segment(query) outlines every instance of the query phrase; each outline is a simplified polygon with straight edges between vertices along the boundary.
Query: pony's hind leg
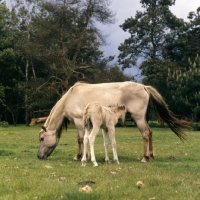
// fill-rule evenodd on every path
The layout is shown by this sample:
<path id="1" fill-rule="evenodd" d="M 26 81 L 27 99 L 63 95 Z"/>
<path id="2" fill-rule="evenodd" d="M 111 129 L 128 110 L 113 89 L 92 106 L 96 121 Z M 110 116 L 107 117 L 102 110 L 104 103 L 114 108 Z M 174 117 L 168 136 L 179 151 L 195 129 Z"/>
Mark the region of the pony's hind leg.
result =
<path id="1" fill-rule="evenodd" d="M 82 164 L 82 166 L 86 166 L 87 158 L 87 147 L 89 139 L 88 136 L 89 138 L 89 129 L 87 128 L 85 128 L 85 132 L 83 144 L 84 144 L 83 156 L 81 160 Z"/>
<path id="2" fill-rule="evenodd" d="M 149 126 L 150 133 L 149 138 L 149 150 L 150 158 L 154 159 L 153 145 L 152 135 L 153 133 L 150 128 Z"/>
<path id="3" fill-rule="evenodd" d="M 102 131 L 104 142 L 105 156 L 105 161 L 106 163 L 110 163 L 109 157 L 108 154 L 108 134 L 106 130 L 104 129 L 102 129 Z"/>
<path id="4" fill-rule="evenodd" d="M 145 120 L 141 120 L 136 122 L 137 124 L 137 126 L 141 133 L 143 138 L 144 144 L 144 156 L 142 160 L 140 161 L 143 162 L 148 162 L 150 159 L 150 157 L 154 157 L 153 152 L 152 136 L 152 132 L 149 127 L 149 126 Z"/>

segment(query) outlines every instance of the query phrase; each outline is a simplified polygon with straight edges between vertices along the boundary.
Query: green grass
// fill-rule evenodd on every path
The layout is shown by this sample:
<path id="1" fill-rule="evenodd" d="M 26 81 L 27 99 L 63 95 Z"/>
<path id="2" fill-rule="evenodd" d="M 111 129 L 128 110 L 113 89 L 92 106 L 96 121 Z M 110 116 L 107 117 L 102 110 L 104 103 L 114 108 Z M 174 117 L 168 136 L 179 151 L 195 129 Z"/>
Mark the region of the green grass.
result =
<path id="1" fill-rule="evenodd" d="M 99 165 L 95 169 L 89 159 L 86 167 L 82 167 L 80 162 L 72 161 L 77 152 L 77 134 L 76 129 L 72 126 L 69 127 L 68 132 L 64 131 L 59 144 L 48 160 L 41 161 L 37 159 L 37 151 L 39 146 L 38 135 L 40 128 L 36 125 L 32 127 L 28 127 L 22 125 L 15 127 L 0 127 L 0 199 L 6 200 L 41 199 L 56 199 L 83 200 L 96 199 L 105 200 L 109 199 L 118 200 L 144 200 L 152 199 L 167 200 L 200 200 L 200 132 L 189 131 L 188 136 L 188 141 L 183 143 L 167 128 L 152 128 L 153 132 L 155 159 L 150 162 L 145 164 L 140 162 L 143 154 L 143 142 L 140 134 L 137 128 L 120 127 L 116 129 L 117 150 L 120 163 L 119 166 L 113 162 L 110 164 L 104 164 L 104 152 L 102 135 L 98 134 L 95 144 L 96 159 Z M 94 181 L 96 184 L 91 185 L 92 189 L 91 193 L 80 192 L 78 183 L 87 180 Z M 136 185 L 137 181 L 141 181 L 146 185 L 139 190 Z M 109 151 L 110 159 L 112 159 L 111 145 Z M 65 180 L 59 180 L 60 177 L 65 177 Z"/>

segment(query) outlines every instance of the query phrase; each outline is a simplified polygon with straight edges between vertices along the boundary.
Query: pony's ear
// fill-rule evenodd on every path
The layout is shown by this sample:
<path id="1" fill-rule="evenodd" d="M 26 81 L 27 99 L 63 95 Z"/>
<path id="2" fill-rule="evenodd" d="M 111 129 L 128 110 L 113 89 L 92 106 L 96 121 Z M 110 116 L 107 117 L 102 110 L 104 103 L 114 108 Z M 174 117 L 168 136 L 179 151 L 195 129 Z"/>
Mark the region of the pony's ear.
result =
<path id="1" fill-rule="evenodd" d="M 44 126 L 40 127 L 46 132 L 47 132 L 46 127 Z"/>

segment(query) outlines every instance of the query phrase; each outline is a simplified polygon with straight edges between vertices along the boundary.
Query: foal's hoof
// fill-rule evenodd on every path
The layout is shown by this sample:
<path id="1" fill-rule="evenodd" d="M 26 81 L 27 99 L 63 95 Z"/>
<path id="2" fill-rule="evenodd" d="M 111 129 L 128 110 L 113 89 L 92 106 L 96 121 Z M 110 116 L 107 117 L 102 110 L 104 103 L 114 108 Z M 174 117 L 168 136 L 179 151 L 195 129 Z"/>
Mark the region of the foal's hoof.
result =
<path id="1" fill-rule="evenodd" d="M 120 164 L 118 160 L 114 160 L 116 164 Z"/>
<path id="2" fill-rule="evenodd" d="M 82 155 L 78 155 L 74 157 L 73 160 L 75 161 L 79 161 L 81 159 Z"/>
<path id="3" fill-rule="evenodd" d="M 98 167 L 98 166 L 97 162 L 93 162 L 93 167 Z"/>
<path id="4" fill-rule="evenodd" d="M 82 166 L 85 167 L 86 165 L 86 161 L 82 161 Z"/>

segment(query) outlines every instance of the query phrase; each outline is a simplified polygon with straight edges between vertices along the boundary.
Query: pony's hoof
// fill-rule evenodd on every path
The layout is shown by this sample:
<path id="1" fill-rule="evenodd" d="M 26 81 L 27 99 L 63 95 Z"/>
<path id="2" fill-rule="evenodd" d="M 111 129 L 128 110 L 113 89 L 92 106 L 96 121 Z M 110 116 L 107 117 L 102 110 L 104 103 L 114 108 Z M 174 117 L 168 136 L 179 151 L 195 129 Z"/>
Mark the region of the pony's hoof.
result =
<path id="1" fill-rule="evenodd" d="M 73 159 L 75 160 L 73 161 L 77 161 L 81 160 L 82 156 L 82 154 L 77 154 Z"/>
<path id="2" fill-rule="evenodd" d="M 143 163 L 147 163 L 149 160 L 150 159 L 144 158 L 140 161 Z"/>
<path id="3" fill-rule="evenodd" d="M 73 159 L 74 161 L 78 161 L 79 160 L 76 155 Z"/>
<path id="4" fill-rule="evenodd" d="M 151 154 L 150 157 L 152 159 L 154 159 L 155 158 L 153 154 Z"/>
<path id="5" fill-rule="evenodd" d="M 146 159 L 142 159 L 141 161 L 142 163 L 146 163 L 147 162 Z"/>

